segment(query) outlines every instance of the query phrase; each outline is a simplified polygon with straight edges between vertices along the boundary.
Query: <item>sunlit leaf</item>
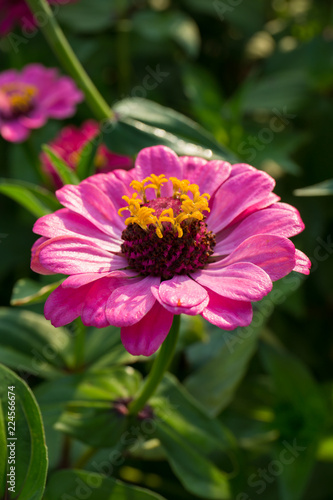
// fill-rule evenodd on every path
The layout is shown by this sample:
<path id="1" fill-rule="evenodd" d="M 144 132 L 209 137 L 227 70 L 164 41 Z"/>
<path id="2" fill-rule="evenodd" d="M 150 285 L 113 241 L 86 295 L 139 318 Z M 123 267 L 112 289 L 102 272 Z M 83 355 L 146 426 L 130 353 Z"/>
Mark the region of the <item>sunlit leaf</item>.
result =
<path id="1" fill-rule="evenodd" d="M 85 144 L 80 153 L 80 158 L 76 170 L 76 174 L 80 180 L 82 180 L 94 174 L 95 170 L 95 162 L 94 164 L 96 154 L 100 143 L 100 136 L 96 136 L 90 141 Z"/>
<path id="2" fill-rule="evenodd" d="M 219 158 L 227 160 L 235 159 L 233 155 L 195 122 L 176 111 L 145 99 L 133 98 L 118 102 L 113 108 L 117 113 L 117 121 L 110 122 L 104 129 L 104 140 L 110 149 L 119 153 L 136 155 L 142 148 L 161 144 L 170 147 L 179 155 L 200 156 L 208 159 Z"/>
<path id="3" fill-rule="evenodd" d="M 294 192 L 295 197 L 296 196 L 325 196 L 332 195 L 333 193 L 333 179 L 331 179 L 308 187 L 296 189 Z"/>
<path id="4" fill-rule="evenodd" d="M 10 179 L 0 179 L 0 193 L 4 194 L 18 203 L 25 208 L 36 217 L 40 217 L 60 208 L 60 204 L 59 203 L 53 194 L 44 188 L 38 186 L 27 182 Z"/>
<path id="5" fill-rule="evenodd" d="M 43 285 L 39 283 L 29 279 L 21 279 L 17 281 L 13 289 L 11 300 L 11 305 L 16 306 L 20 306 L 35 303 L 43 302 L 49 295 L 52 291 L 60 285 L 63 280 L 58 281 L 54 283 Z"/>
<path id="6" fill-rule="evenodd" d="M 60 158 L 56 152 L 52 150 L 49 146 L 43 145 L 42 149 L 47 156 L 53 167 L 56 171 L 64 184 L 79 184 L 79 178 L 71 168 Z"/>
<path id="7" fill-rule="evenodd" d="M 71 362 L 71 353 L 69 348 L 71 339 L 68 331 L 62 328 L 55 328 L 41 315 L 28 311 L 19 310 L 8 308 L 0 308 L 0 328 L 1 332 L 0 355 L 0 361 L 23 375 L 32 374 L 43 377 L 50 378 L 60 376 L 62 372 Z"/>

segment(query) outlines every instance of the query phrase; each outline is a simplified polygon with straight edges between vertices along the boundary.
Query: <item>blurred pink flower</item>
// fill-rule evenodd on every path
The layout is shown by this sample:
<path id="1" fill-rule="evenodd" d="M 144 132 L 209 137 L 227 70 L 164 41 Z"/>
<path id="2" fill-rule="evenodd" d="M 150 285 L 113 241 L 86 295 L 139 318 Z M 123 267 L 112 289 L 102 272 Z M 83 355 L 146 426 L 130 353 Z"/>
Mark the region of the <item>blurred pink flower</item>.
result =
<path id="1" fill-rule="evenodd" d="M 157 350 L 169 332 L 174 314 L 202 315 L 205 319 L 224 330 L 230 330 L 250 324 L 252 319 L 252 301 L 259 301 L 272 290 L 272 282 L 285 276 L 293 270 L 305 274 L 309 273 L 310 261 L 288 238 L 302 231 L 304 225 L 297 210 L 292 206 L 279 202 L 279 197 L 272 193 L 275 183 L 269 175 L 246 164 L 231 165 L 227 162 L 190 157 L 179 157 L 164 145 L 143 149 L 137 157 L 135 168 L 129 171 L 119 170 L 106 174 L 97 174 L 85 180 L 79 185 L 67 185 L 57 191 L 57 198 L 66 207 L 39 219 L 34 226 L 34 232 L 42 236 L 32 248 L 32 270 L 42 274 L 62 273 L 69 276 L 48 298 L 45 305 L 45 316 L 56 326 L 62 326 L 81 316 L 83 324 L 104 327 L 110 324 L 121 327 L 121 338 L 126 349 L 132 354 L 149 356 Z M 124 220 L 118 215 L 127 210 L 130 216 Z"/>
<path id="2" fill-rule="evenodd" d="M 29 64 L 21 72 L 10 70 L 0 73 L 0 133 L 3 138 L 11 142 L 21 142 L 27 139 L 31 130 L 42 127 L 49 118 L 62 119 L 72 116 L 75 112 L 77 103 L 83 101 L 83 94 L 76 86 L 72 79 L 66 76 L 59 76 L 57 69 L 46 68 L 39 64 Z"/>
<path id="3" fill-rule="evenodd" d="M 77 167 L 81 152 L 86 143 L 98 136 L 99 131 L 99 127 L 98 123 L 92 120 L 88 120 L 79 128 L 72 126 L 65 127 L 56 138 L 56 139 L 49 144 L 52 149 L 60 156 L 69 167 L 75 170 Z M 118 168 L 127 169 L 133 167 L 133 161 L 130 157 L 119 155 L 110 151 L 103 143 L 98 148 L 95 160 L 95 167 L 98 172 L 109 172 Z M 63 184 L 60 178 L 45 153 L 42 153 L 40 156 L 44 172 L 50 177 L 56 188 L 60 188 Z"/>
<path id="4" fill-rule="evenodd" d="M 14 28 L 15 24 L 20 24 L 24 28 L 31 30 L 31 26 L 32 27 L 36 25 L 34 18 L 30 10 L 28 5 L 25 0 L 0 0 L 0 34 L 1 36 L 5 35 Z M 78 0 L 48 0 L 48 3 L 52 5 L 57 4 L 63 5 L 75 2 Z"/>

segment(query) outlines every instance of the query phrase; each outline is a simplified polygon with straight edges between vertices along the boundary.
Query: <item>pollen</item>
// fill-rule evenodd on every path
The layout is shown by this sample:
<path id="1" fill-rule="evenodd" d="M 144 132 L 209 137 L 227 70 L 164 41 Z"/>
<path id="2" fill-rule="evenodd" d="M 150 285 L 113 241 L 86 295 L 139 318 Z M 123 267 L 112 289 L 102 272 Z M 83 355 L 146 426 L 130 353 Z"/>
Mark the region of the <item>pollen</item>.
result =
<path id="1" fill-rule="evenodd" d="M 37 93 L 37 88 L 33 86 L 23 83 L 13 82 L 5 84 L 0 87 L 0 105 L 1 111 L 8 112 L 15 115 L 19 114 L 23 114 L 27 112 L 31 109 L 35 97 Z"/>
<path id="2" fill-rule="evenodd" d="M 142 181 L 133 180 L 130 185 L 137 192 L 133 193 L 132 197 L 124 196 L 122 198 L 129 204 L 118 211 L 118 213 L 121 217 L 123 211 L 129 211 L 131 215 L 125 221 L 125 225 L 136 224 L 145 230 L 152 229 L 148 226 L 154 225 L 156 234 L 159 238 L 163 238 L 163 234 L 165 223 L 169 223 L 179 238 L 183 238 L 184 229 L 190 220 L 203 220 L 205 216 L 202 212 L 210 212 L 208 204 L 210 197 L 208 193 L 200 194 L 198 185 L 192 184 L 187 180 L 180 180 L 174 177 L 167 179 L 163 174 L 158 176 L 153 174 Z M 166 209 L 157 213 L 153 205 L 161 207 L 161 203 L 151 203 L 155 200 L 147 200 L 146 190 L 150 188 L 155 190 L 156 200 L 164 201 L 168 198 L 161 198 L 161 189 L 163 185 L 170 181 L 173 185 L 173 196 L 168 201 L 179 200 L 177 213 L 174 213 L 173 203 L 165 203 Z M 142 198 L 137 198 L 139 194 Z"/>
<path id="3" fill-rule="evenodd" d="M 198 185 L 172 177 L 168 179 L 163 175 L 152 175 L 141 181 L 133 180 L 129 186 L 135 191 L 131 196 L 122 196 L 127 205 L 118 211 L 119 215 L 123 217 L 123 212 L 129 212 L 129 216 L 124 220 L 126 228 L 122 234 L 123 243 L 121 247 L 122 253 L 127 259 L 130 268 L 145 276 L 160 276 L 164 279 L 168 279 L 177 274 L 186 274 L 195 270 L 204 268 L 209 258 L 213 254 L 215 245 L 215 234 L 208 230 L 205 221 L 206 216 L 204 212 L 210 212 L 208 204 L 210 197 L 207 193 L 201 195 Z M 169 181 L 173 184 L 173 196 L 162 196 L 167 192 L 164 188 Z"/>

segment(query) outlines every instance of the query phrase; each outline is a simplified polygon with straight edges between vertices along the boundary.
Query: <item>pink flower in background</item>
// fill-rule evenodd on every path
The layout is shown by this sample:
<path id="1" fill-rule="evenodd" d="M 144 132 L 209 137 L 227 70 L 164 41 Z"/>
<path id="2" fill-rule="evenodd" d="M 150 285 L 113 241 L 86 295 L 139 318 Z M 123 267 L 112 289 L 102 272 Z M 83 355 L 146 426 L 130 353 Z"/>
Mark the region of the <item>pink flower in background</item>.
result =
<path id="1" fill-rule="evenodd" d="M 69 167 L 75 170 L 77 167 L 81 152 L 86 143 L 98 136 L 99 131 L 99 127 L 98 123 L 92 120 L 88 120 L 79 128 L 72 126 L 65 127 L 60 133 L 56 139 L 50 143 L 51 148 L 60 156 Z M 98 148 L 95 160 L 96 171 L 103 172 L 107 172 L 112 171 L 118 168 L 127 169 L 132 168 L 133 164 L 133 160 L 129 157 L 116 154 L 112 152 L 102 143 Z M 63 184 L 60 178 L 45 153 L 40 155 L 44 172 L 51 177 L 52 182 L 59 189 Z"/>
<path id="2" fill-rule="evenodd" d="M 121 338 L 126 349 L 132 354 L 149 356 L 157 350 L 167 336 L 175 314 L 202 315 L 205 319 L 223 329 L 230 330 L 251 324 L 252 316 L 252 302 L 260 300 L 272 290 L 272 282 L 285 276 L 293 270 L 305 274 L 309 274 L 310 260 L 288 239 L 305 228 L 297 210 L 292 206 L 279 202 L 279 197 L 272 193 L 275 183 L 269 175 L 246 164 L 231 165 L 223 161 L 207 161 L 201 158 L 179 157 L 164 145 L 143 149 L 137 157 L 135 168 L 129 171 L 119 170 L 110 173 L 94 175 L 77 185 L 67 185 L 57 191 L 56 195 L 65 208 L 39 219 L 34 226 L 34 232 L 41 236 L 32 249 L 32 270 L 42 274 L 60 273 L 69 276 L 48 298 L 45 305 L 45 316 L 56 326 L 62 326 L 81 316 L 83 324 L 104 327 L 110 324 L 121 327 Z"/>
<path id="3" fill-rule="evenodd" d="M 16 24 L 20 24 L 24 28 L 31 30 L 31 26 L 32 27 L 36 25 L 34 18 L 25 0 L 0 0 L 0 35 L 2 36 L 8 33 Z M 75 2 L 76 0 L 48 0 L 48 3 L 52 5 L 57 4 L 63 5 Z"/>
<path id="4" fill-rule="evenodd" d="M 42 127 L 49 118 L 62 119 L 72 116 L 75 112 L 77 104 L 83 100 L 83 95 L 71 78 L 64 76 L 59 76 L 57 69 L 46 68 L 39 64 L 29 64 L 21 72 L 10 70 L 0 73 L 0 133 L 3 138 L 11 142 L 21 142 L 27 139 L 31 130 Z"/>

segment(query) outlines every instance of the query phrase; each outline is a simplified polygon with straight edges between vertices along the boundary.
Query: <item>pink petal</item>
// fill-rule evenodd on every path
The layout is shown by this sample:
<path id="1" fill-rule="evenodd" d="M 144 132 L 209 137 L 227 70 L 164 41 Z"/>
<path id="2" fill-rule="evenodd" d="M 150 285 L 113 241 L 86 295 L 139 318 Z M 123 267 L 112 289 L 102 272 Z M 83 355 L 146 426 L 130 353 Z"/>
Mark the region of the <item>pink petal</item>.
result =
<path id="1" fill-rule="evenodd" d="M 240 174 L 251 172 L 255 172 L 258 170 L 257 169 L 250 165 L 245 163 L 238 163 L 232 165 L 232 170 L 230 176 L 231 177 L 233 177 Z"/>
<path id="2" fill-rule="evenodd" d="M 103 278 L 128 278 L 137 277 L 137 272 L 129 270 L 116 270 L 118 271 L 113 271 L 109 273 L 85 273 L 73 275 L 68 277 L 61 285 L 65 288 L 77 288 L 82 286 L 88 283 L 99 280 Z"/>
<path id="3" fill-rule="evenodd" d="M 20 80 L 20 74 L 15 70 L 7 70 L 3 72 L 1 72 L 0 77 L 0 84 L 1 86 L 5 84 L 10 82 L 14 82 L 18 80 Z"/>
<path id="4" fill-rule="evenodd" d="M 10 142 L 20 143 L 24 141 L 28 138 L 30 134 L 30 130 L 19 121 L 17 119 L 16 121 L 6 122 L 0 124 L 0 133 L 4 139 Z"/>
<path id="5" fill-rule="evenodd" d="M 109 277 L 110 273 L 100 273 L 96 272 L 94 273 L 85 273 L 73 275 L 66 278 L 62 285 L 63 288 L 69 288 L 76 289 L 81 287 L 89 283 L 93 283 L 95 281 L 100 280 L 106 277 Z M 75 293 L 74 289 L 72 293 Z"/>
<path id="6" fill-rule="evenodd" d="M 71 78 L 67 77 L 60 77 L 51 84 L 49 84 L 49 89 L 44 88 L 41 94 L 39 101 L 40 106 L 50 118 L 63 119 L 69 117 L 75 113 L 76 104 L 83 100 L 83 94 L 76 86 Z M 47 84 L 46 80 L 44 84 Z"/>
<path id="7" fill-rule="evenodd" d="M 47 120 L 47 116 L 39 110 L 36 110 L 25 116 L 22 116 L 20 120 L 23 125 L 28 128 L 35 129 L 40 128 L 45 124 Z"/>
<path id="8" fill-rule="evenodd" d="M 136 179 L 137 170 L 133 168 L 132 169 L 128 171 L 123 169 L 117 169 L 112 172 L 112 174 L 122 182 L 125 186 L 129 186 L 132 180 Z"/>
<path id="9" fill-rule="evenodd" d="M 33 230 L 36 233 L 49 238 L 60 236 L 82 237 L 87 241 L 89 241 L 103 249 L 113 252 L 120 252 L 121 240 L 115 237 L 108 235 L 101 231 L 84 217 L 67 209 L 59 209 L 55 213 L 46 215 L 38 219 L 35 224 Z"/>
<path id="10" fill-rule="evenodd" d="M 80 214 L 103 232 L 115 238 L 120 238 L 122 232 L 125 227 L 123 220 L 118 214 L 112 201 L 102 191 L 92 184 L 82 183 L 79 185 L 66 185 L 56 192 L 56 196 L 63 205 L 76 213 Z"/>
<path id="11" fill-rule="evenodd" d="M 282 278 L 291 272 L 295 265 L 295 248 L 293 243 L 286 238 L 274 235 L 265 234 L 263 235 L 256 235 L 249 238 L 244 241 L 227 257 L 217 262 L 208 265 L 207 269 L 212 270 L 228 266 L 238 262 L 250 262 L 263 269 L 270 277 L 274 281 Z"/>
<path id="12" fill-rule="evenodd" d="M 181 275 L 175 275 L 172 279 L 162 282 L 158 290 L 152 291 L 158 300 L 166 309 L 174 314 L 179 314 L 183 313 L 189 315 L 195 315 L 201 313 L 208 303 L 209 298 L 207 292 L 204 288 L 187 276 Z"/>
<path id="13" fill-rule="evenodd" d="M 260 300 L 272 290 L 272 281 L 266 272 L 259 267 L 251 263 L 235 263 L 223 268 L 217 269 L 205 269 L 192 274 L 192 278 L 202 285 L 212 290 L 222 296 L 230 299 L 244 301 L 255 301 Z"/>
<path id="14" fill-rule="evenodd" d="M 208 289 L 209 297 L 209 303 L 201 314 L 206 320 L 224 330 L 232 330 L 240 326 L 247 326 L 252 322 L 253 312 L 251 302 L 238 301 L 223 297 Z"/>
<path id="15" fill-rule="evenodd" d="M 111 199 L 115 207 L 116 212 L 122 207 L 127 205 L 126 201 L 121 198 L 125 195 L 131 197 L 134 190 L 131 188 L 129 186 L 132 180 L 132 175 L 129 175 L 129 172 L 124 171 L 127 175 L 123 176 L 124 180 L 119 179 L 115 171 L 110 173 L 102 174 L 97 174 L 88 178 L 81 183 L 84 184 L 93 184 L 98 188 L 105 193 L 108 198 Z"/>
<path id="16" fill-rule="evenodd" d="M 171 327 L 173 319 L 173 314 L 168 311 L 156 301 L 150 311 L 137 323 L 132 326 L 121 328 L 121 339 L 124 346 L 129 353 L 133 355 L 139 355 L 150 356 L 158 349 L 165 339 Z"/>
<path id="17" fill-rule="evenodd" d="M 71 322 L 81 315 L 82 308 L 86 297 L 92 285 L 88 284 L 77 289 L 74 294 L 72 288 L 63 288 L 61 284 L 57 289 L 52 292 L 46 301 L 44 309 L 44 312 L 46 319 L 51 320 L 52 325 L 56 327 L 63 326 Z"/>
<path id="18" fill-rule="evenodd" d="M 138 180 L 142 180 L 152 174 L 159 175 L 164 174 L 167 178 L 171 176 L 183 179 L 183 175 L 182 166 L 177 156 L 170 148 L 163 146 L 153 146 L 141 150 L 137 157 L 135 164 L 135 169 L 138 173 Z M 164 185 L 161 192 L 162 196 L 172 196 L 173 192 L 172 183 L 169 182 L 165 185 Z M 149 189 L 146 193 L 149 199 Z"/>
<path id="19" fill-rule="evenodd" d="M 187 157 L 186 156 L 178 158 L 183 167 L 183 178 L 188 179 L 190 183 L 194 183 L 198 185 L 201 194 L 206 193 L 210 194 L 211 197 L 224 181 L 229 177 L 231 170 L 231 165 L 227 162 L 215 160 L 211 161 L 207 161 L 201 158 L 195 157 Z"/>
<path id="20" fill-rule="evenodd" d="M 42 83 L 46 80 L 49 85 L 53 81 L 57 79 L 58 75 L 57 69 L 53 68 L 47 68 L 42 65 L 38 63 L 33 63 L 24 67 L 20 76 L 23 81 L 27 83 L 35 83 L 37 82 Z"/>
<path id="21" fill-rule="evenodd" d="M 104 278 L 94 282 L 87 294 L 82 309 L 81 318 L 84 325 L 89 326 L 94 326 L 98 328 L 102 328 L 108 326 L 109 322 L 106 315 L 106 306 L 112 292 L 118 287 L 127 281 L 124 279 Z"/>
<path id="22" fill-rule="evenodd" d="M 302 252 L 301 251 L 296 249 L 296 254 L 295 252 L 296 260 L 296 264 L 293 270 L 300 273 L 307 275 L 309 275 L 310 274 L 311 262 L 309 258 Z"/>
<path id="23" fill-rule="evenodd" d="M 273 193 L 269 193 L 266 197 L 250 206 L 243 212 L 236 217 L 232 222 L 231 224 L 233 225 L 240 222 L 248 216 L 258 211 L 272 206 L 280 201 L 280 197 Z"/>
<path id="24" fill-rule="evenodd" d="M 226 255 L 232 252 L 241 242 L 254 235 L 259 234 L 275 234 L 280 236 L 289 237 L 296 235 L 304 229 L 304 225 L 297 209 L 287 204 L 282 203 L 278 203 L 268 208 L 251 214 L 236 225 L 230 226 L 225 230 L 218 234 L 218 242 L 215 248 L 214 255 Z"/>
<path id="25" fill-rule="evenodd" d="M 156 286 L 160 283 L 160 277 L 156 277 L 148 276 L 149 277 L 130 280 L 130 284 L 120 287 L 113 292 L 107 304 L 107 310 L 106 312 L 109 323 L 120 327 L 133 325 L 140 321 L 150 310 L 153 306 L 156 300 L 151 291 L 151 287 Z"/>
<path id="26" fill-rule="evenodd" d="M 216 233 L 227 226 L 239 215 L 251 206 L 265 199 L 274 187 L 275 183 L 274 179 L 264 172 L 258 171 L 248 171 L 230 178 L 225 182 L 215 194 L 210 213 L 207 218 L 208 227 Z"/>
<path id="27" fill-rule="evenodd" d="M 103 250 L 90 242 L 79 238 L 60 236 L 46 241 L 41 247 L 39 251 L 39 257 L 40 263 L 48 269 L 57 273 L 63 274 L 98 273 L 105 273 L 119 269 L 126 268 L 128 264 L 126 259 Z"/>
<path id="28" fill-rule="evenodd" d="M 36 273 L 44 275 L 48 275 L 57 274 L 47 269 L 40 263 L 39 258 L 39 252 L 45 242 L 48 241 L 48 238 L 42 237 L 37 240 L 33 245 L 31 251 L 32 256 L 31 257 L 31 262 L 30 266 L 32 270 Z"/>

